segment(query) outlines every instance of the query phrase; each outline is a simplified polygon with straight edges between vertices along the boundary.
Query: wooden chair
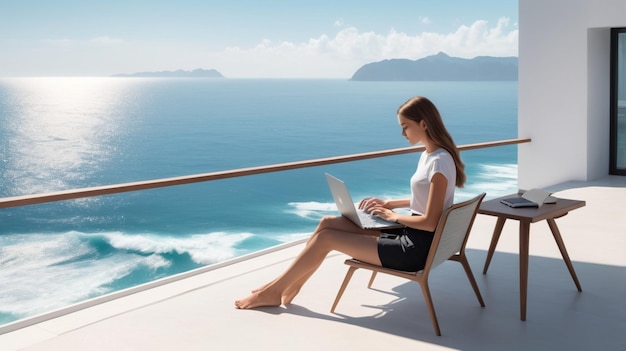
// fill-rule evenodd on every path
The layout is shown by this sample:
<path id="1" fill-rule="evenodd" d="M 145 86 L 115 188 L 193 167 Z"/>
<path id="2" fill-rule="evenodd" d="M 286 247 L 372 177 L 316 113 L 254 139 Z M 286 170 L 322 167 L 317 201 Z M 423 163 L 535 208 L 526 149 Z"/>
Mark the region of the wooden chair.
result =
<path id="1" fill-rule="evenodd" d="M 344 263 L 350 266 L 331 309 L 331 313 L 334 313 L 336 307 L 354 272 L 359 268 L 371 270 L 372 274 L 368 285 L 370 289 L 377 272 L 384 273 L 411 280 L 419 283 L 437 336 L 441 335 L 428 284 L 428 278 L 431 270 L 443 262 L 449 260 L 461 263 L 481 306 L 485 305 L 471 270 L 465 254 L 465 247 L 479 206 L 486 194 L 482 193 L 472 199 L 453 205 L 443 213 L 439 221 L 425 265 L 423 270 L 416 272 L 407 272 L 387 268 L 362 262 L 355 259 L 347 259 Z"/>

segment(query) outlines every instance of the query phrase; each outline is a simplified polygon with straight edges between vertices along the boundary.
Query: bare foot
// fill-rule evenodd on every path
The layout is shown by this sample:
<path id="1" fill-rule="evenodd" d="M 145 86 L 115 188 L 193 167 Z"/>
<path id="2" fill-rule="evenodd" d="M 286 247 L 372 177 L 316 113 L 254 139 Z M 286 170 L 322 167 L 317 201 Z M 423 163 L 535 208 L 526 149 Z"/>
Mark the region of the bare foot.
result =
<path id="1" fill-rule="evenodd" d="M 253 309 L 258 307 L 271 306 L 281 306 L 281 295 L 272 293 L 266 290 L 262 290 L 252 294 L 246 298 L 239 300 L 235 301 L 235 307 L 238 309 Z"/>

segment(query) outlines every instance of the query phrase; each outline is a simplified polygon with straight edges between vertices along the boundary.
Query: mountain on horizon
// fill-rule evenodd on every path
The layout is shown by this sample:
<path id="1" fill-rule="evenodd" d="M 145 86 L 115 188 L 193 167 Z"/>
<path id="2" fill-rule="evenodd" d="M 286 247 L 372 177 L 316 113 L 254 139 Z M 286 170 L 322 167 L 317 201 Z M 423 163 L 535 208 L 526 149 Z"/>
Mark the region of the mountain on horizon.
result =
<path id="1" fill-rule="evenodd" d="M 399 59 L 390 59 L 364 65 L 356 71 L 350 80 L 359 81 L 514 81 L 518 80 L 518 57 L 502 57 L 480 56 L 470 59 L 451 57 L 441 51 L 440 53 L 417 60 Z"/>
<path id="2" fill-rule="evenodd" d="M 223 75 L 214 69 L 207 70 L 203 69 L 196 69 L 192 71 L 185 71 L 180 69 L 175 71 L 166 71 L 146 72 L 142 72 L 127 74 L 117 74 L 112 77 L 181 77 L 204 78 L 223 78 Z"/>

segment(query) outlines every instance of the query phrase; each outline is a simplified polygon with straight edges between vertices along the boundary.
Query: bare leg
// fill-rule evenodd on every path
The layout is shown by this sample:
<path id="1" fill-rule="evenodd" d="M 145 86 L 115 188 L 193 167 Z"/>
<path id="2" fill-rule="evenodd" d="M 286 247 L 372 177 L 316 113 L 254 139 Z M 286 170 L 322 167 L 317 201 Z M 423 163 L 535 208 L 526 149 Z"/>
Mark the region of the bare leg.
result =
<path id="1" fill-rule="evenodd" d="M 376 230 L 364 230 L 356 226 L 350 221 L 343 217 L 325 216 L 320 221 L 320 222 L 306 244 L 307 247 L 319 232 L 327 229 L 347 232 L 358 235 L 370 235 L 376 237 L 380 237 L 380 231 Z M 304 276 L 285 290 L 283 298 L 283 304 L 289 304 L 297 294 L 300 289 L 313 274 L 316 269 L 314 269 L 308 274 Z M 260 291 L 275 281 L 275 280 L 251 291 L 252 294 Z"/>
<path id="2" fill-rule="evenodd" d="M 236 308 L 246 309 L 264 306 L 279 306 L 283 300 L 288 303 L 293 299 L 302 286 L 321 264 L 328 253 L 333 250 L 339 251 L 363 261 L 380 265 L 377 248 L 377 238 L 370 235 L 355 235 L 354 226 L 352 233 L 332 228 L 327 229 L 320 223 L 321 230 L 314 234 L 304 249 L 291 265 L 281 276 L 244 299 L 235 301 Z"/>
<path id="3" fill-rule="evenodd" d="M 348 232 L 357 235 L 369 235 L 378 238 L 380 235 L 380 231 L 376 230 L 363 230 L 357 227 L 350 221 L 343 217 L 323 217 L 311 238 L 312 238 L 318 233 L 323 230 L 328 229 Z M 284 290 L 282 298 L 282 303 L 286 305 L 290 304 L 302 287 L 315 272 L 319 266 L 319 265 Z M 311 241 L 311 239 L 307 242 L 307 246 Z"/>

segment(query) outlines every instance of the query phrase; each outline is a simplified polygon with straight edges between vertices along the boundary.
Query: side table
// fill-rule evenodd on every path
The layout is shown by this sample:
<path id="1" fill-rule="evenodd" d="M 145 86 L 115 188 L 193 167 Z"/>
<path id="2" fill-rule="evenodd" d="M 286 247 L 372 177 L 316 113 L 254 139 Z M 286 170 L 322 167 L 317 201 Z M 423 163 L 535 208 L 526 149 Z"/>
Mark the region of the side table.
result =
<path id="1" fill-rule="evenodd" d="M 526 321 L 528 272 L 530 223 L 546 220 L 549 226 L 563 258 L 578 290 L 582 292 L 582 289 L 566 249 L 555 219 L 563 216 L 571 211 L 582 207 L 586 205 L 585 201 L 565 199 L 557 198 L 555 203 L 545 204 L 539 207 L 513 208 L 501 203 L 501 199 L 520 196 L 518 194 L 514 194 L 482 202 L 482 203 L 477 213 L 498 217 L 483 270 L 483 274 L 486 274 L 504 225 L 507 219 L 515 220 L 519 221 L 519 259 L 520 281 L 520 304 L 521 320 Z"/>

